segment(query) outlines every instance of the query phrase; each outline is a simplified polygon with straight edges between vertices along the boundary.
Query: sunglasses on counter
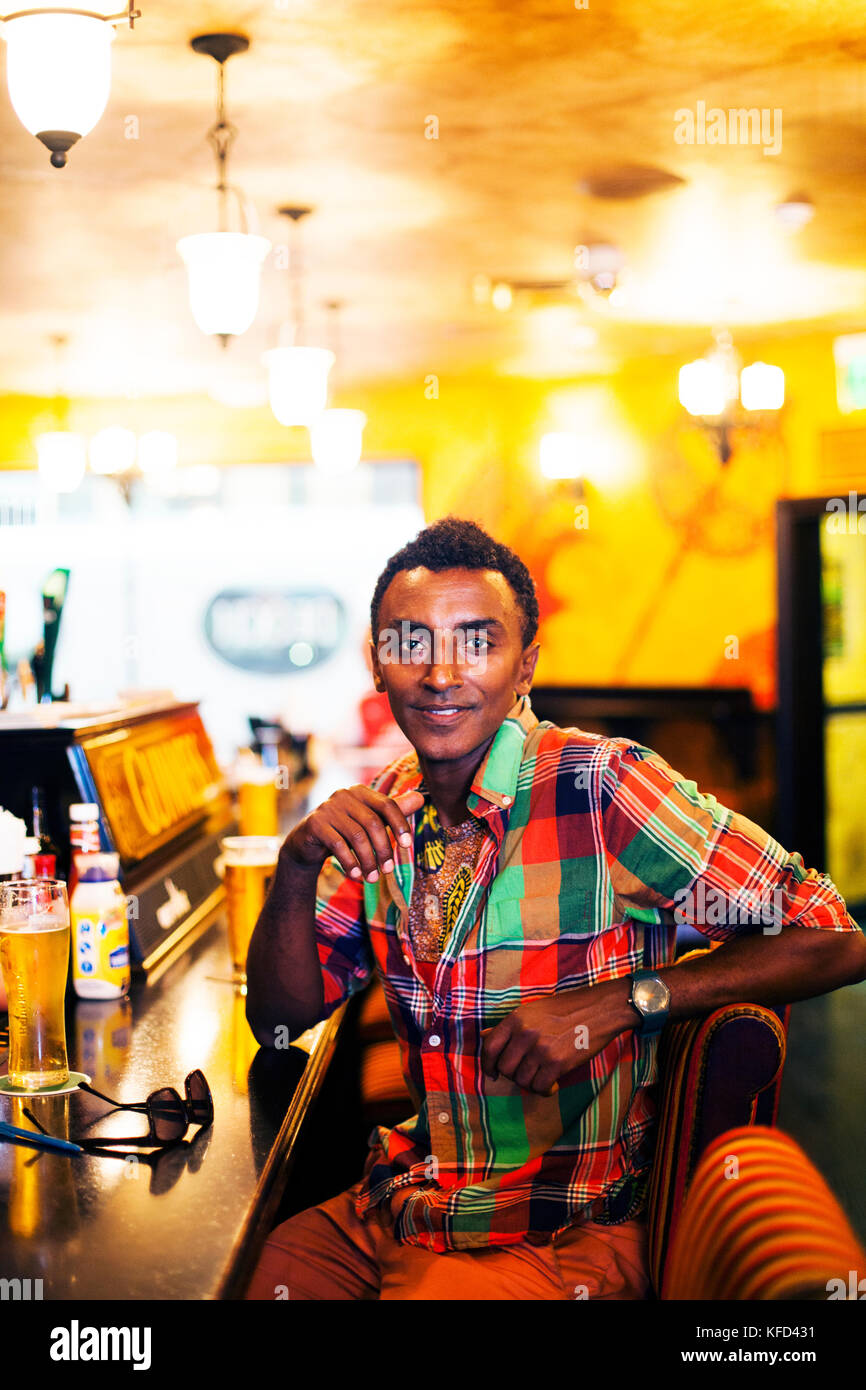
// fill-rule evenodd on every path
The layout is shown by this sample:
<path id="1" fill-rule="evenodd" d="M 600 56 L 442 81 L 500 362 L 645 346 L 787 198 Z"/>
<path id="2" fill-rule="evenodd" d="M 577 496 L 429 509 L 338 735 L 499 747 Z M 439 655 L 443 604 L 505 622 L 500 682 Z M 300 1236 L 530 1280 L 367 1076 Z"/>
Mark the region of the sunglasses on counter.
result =
<path id="1" fill-rule="evenodd" d="M 77 1088 L 108 1102 L 113 1110 L 126 1110 L 146 1114 L 148 1122 L 148 1132 L 146 1136 L 105 1137 L 78 1139 L 74 1141 L 87 1152 L 109 1146 L 124 1146 L 164 1147 L 175 1144 L 183 1140 L 191 1125 L 211 1126 L 214 1116 L 213 1102 L 210 1088 L 202 1071 L 196 1069 L 185 1078 L 185 1101 L 173 1087 L 165 1087 L 152 1092 L 144 1102 L 126 1104 L 115 1102 L 85 1082 Z M 28 1108 L 24 1108 L 24 1113 L 43 1135 L 51 1137 Z"/>

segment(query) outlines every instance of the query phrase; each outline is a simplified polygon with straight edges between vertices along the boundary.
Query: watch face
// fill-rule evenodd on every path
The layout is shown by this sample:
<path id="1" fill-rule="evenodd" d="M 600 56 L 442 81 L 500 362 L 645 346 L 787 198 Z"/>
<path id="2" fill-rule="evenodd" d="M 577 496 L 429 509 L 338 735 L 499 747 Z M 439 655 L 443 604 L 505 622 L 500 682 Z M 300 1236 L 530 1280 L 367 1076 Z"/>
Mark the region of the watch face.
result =
<path id="1" fill-rule="evenodd" d="M 634 986 L 633 996 L 636 1007 L 645 1015 L 651 1015 L 664 1011 L 668 1005 L 669 997 L 669 991 L 663 981 L 651 978 L 638 981 Z"/>

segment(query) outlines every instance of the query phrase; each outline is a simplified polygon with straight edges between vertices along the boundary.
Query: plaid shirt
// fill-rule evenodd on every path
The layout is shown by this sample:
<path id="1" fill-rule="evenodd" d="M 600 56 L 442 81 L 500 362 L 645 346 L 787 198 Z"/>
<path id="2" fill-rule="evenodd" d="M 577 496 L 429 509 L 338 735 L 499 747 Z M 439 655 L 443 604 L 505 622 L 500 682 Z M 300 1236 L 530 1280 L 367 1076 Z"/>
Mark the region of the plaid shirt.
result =
<path id="1" fill-rule="evenodd" d="M 526 695 L 514 703 L 477 770 L 465 804 L 488 828 L 471 885 L 436 971 L 432 995 L 415 966 L 407 923 L 415 853 L 398 845 L 394 871 L 373 883 L 350 879 L 332 856 L 323 867 L 317 883 L 317 941 L 323 976 L 326 1017 L 378 971 L 400 1048 L 402 1068 L 417 1114 L 392 1129 L 374 1128 L 356 1208 L 359 1217 L 381 1203 L 391 1207 L 396 1240 L 439 1252 L 553 1238 L 592 1204 L 592 1219 L 611 1225 L 641 1213 L 653 1154 L 657 1036 L 643 1039 L 630 1028 L 564 1077 L 552 1097 L 534 1093 L 501 1076 L 494 1082 L 480 1070 L 481 1034 L 524 1001 L 674 964 L 677 917 L 719 942 L 750 929 L 755 892 L 780 904 L 781 922 L 835 931 L 859 930 L 833 884 L 744 817 L 724 807 L 643 745 L 537 720 Z M 429 795 L 414 751 L 395 759 L 369 785 L 393 797 L 415 788 Z M 739 905 L 719 923 L 712 890 Z"/>

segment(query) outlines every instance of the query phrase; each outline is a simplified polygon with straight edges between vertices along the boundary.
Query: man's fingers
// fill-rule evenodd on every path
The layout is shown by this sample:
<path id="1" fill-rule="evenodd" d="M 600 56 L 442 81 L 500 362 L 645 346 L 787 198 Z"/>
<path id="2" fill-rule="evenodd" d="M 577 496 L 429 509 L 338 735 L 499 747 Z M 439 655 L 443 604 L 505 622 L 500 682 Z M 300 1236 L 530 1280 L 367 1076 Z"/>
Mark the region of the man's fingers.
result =
<path id="1" fill-rule="evenodd" d="M 377 818 L 378 822 L 393 833 L 396 840 L 406 849 L 412 845 L 412 832 L 405 813 L 411 813 L 423 806 L 423 795 L 416 791 L 405 793 L 393 798 L 361 785 L 349 789 L 349 795 L 368 812 Z M 366 820 L 358 811 L 358 818 Z"/>
<path id="2" fill-rule="evenodd" d="M 334 827 L 351 846 L 364 877 L 375 882 L 380 872 L 389 872 L 393 867 L 393 851 L 387 836 L 385 825 L 375 813 L 369 812 L 360 805 L 356 805 L 351 813 L 335 813 L 332 818 Z"/>

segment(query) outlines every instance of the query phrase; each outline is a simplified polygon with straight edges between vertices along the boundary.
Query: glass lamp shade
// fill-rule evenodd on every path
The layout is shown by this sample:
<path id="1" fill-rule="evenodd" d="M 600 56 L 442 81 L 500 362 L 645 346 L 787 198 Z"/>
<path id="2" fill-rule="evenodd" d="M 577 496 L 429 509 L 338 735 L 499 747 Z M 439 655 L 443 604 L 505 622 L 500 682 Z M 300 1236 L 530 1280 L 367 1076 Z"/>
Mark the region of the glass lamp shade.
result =
<path id="1" fill-rule="evenodd" d="M 66 431 L 54 431 L 41 434 L 36 440 L 39 475 L 54 492 L 72 492 L 79 486 L 85 476 L 87 455 L 86 444 L 83 436 Z"/>
<path id="2" fill-rule="evenodd" d="M 137 440 L 133 431 L 120 427 L 109 427 L 100 431 L 90 439 L 89 450 L 89 459 L 91 471 L 102 475 L 115 475 L 130 471 L 135 465 L 137 449 Z"/>
<path id="3" fill-rule="evenodd" d="M 579 440 L 576 434 L 569 432 L 550 432 L 541 437 L 539 452 L 540 469 L 543 476 L 550 479 L 571 479 L 581 477 L 581 469 L 579 457 Z"/>
<path id="4" fill-rule="evenodd" d="M 325 409 L 327 402 L 328 374 L 335 360 L 334 354 L 328 349 L 298 346 L 277 348 L 263 354 L 262 360 L 268 369 L 270 404 L 276 418 L 283 426 L 310 426 Z"/>
<path id="5" fill-rule="evenodd" d="M 188 270 L 190 306 L 195 322 L 203 333 L 211 335 L 241 335 L 250 327 L 258 309 L 261 267 L 272 246 L 266 238 L 237 232 L 214 232 L 188 236 L 177 242 L 177 249 Z"/>
<path id="6" fill-rule="evenodd" d="M 144 475 L 161 475 L 169 473 L 178 465 L 178 442 L 176 436 L 169 432 L 156 430 L 145 433 L 138 439 L 138 451 L 139 467 Z"/>
<path id="7" fill-rule="evenodd" d="M 784 373 L 781 368 L 757 361 L 742 370 L 740 378 L 740 389 L 741 401 L 744 409 L 759 411 L 780 409 L 784 403 L 785 389 Z"/>
<path id="8" fill-rule="evenodd" d="M 314 464 L 324 472 L 331 474 L 345 474 L 356 468 L 361 458 L 363 439 L 363 430 L 366 423 L 366 415 L 357 409 L 325 409 L 310 426 L 311 447 Z"/>
<path id="9" fill-rule="evenodd" d="M 726 374 L 720 362 L 703 358 L 687 364 L 680 368 L 678 380 L 678 392 L 681 405 L 693 416 L 710 417 L 722 415 L 729 401 Z"/>
<path id="10" fill-rule="evenodd" d="M 10 99 L 21 122 L 30 133 L 37 136 L 47 132 L 67 132 L 78 137 L 88 134 L 100 119 L 108 102 L 111 80 L 111 44 L 115 36 L 114 26 L 102 19 L 87 14 L 24 14 L 6 21 L 3 32 L 7 43 L 7 76 Z"/>

